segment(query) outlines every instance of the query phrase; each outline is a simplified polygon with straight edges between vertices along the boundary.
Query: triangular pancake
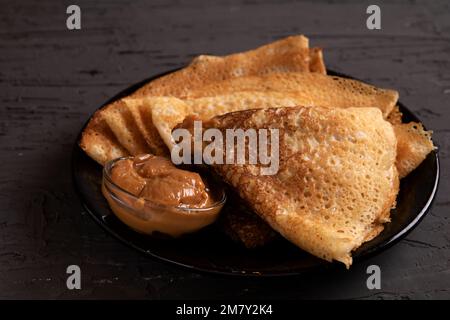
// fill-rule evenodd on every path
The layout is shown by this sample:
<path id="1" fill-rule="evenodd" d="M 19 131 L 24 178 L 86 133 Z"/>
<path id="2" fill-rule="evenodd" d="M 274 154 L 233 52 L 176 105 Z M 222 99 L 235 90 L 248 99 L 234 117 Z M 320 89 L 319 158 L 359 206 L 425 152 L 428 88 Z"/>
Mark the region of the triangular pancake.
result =
<path id="1" fill-rule="evenodd" d="M 120 100 L 113 103 L 110 107 L 103 110 L 102 115 L 108 125 L 114 133 L 121 145 L 126 148 L 131 155 L 134 155 L 148 152 L 149 148 L 133 117 L 129 107 L 124 100 Z"/>
<path id="2" fill-rule="evenodd" d="M 417 168 L 430 152 L 434 149 L 430 131 L 425 131 L 421 125 L 417 123 L 402 124 L 402 115 L 397 105 L 386 119 L 393 125 L 397 140 L 397 152 L 396 165 L 400 178 L 407 176 L 410 172 Z M 273 235 L 267 232 L 268 225 L 260 219 L 241 210 L 240 215 L 232 211 L 225 211 L 224 216 L 220 221 L 222 227 L 231 238 L 247 247 L 254 247 L 266 245 L 274 239 Z"/>
<path id="3" fill-rule="evenodd" d="M 393 126 L 396 134 L 398 147 L 397 148 L 397 161 L 396 163 L 400 178 L 407 176 L 411 172 L 418 167 L 430 152 L 435 149 L 431 137 L 432 131 L 426 131 L 420 123 L 411 122 L 406 124 L 397 124 Z"/>
<path id="4" fill-rule="evenodd" d="M 89 124 L 82 133 L 82 137 L 80 141 L 80 147 L 92 158 L 102 165 L 112 159 L 129 155 L 129 152 L 121 145 L 103 117 L 99 114 L 94 114 Z"/>
<path id="5" fill-rule="evenodd" d="M 265 74 L 276 71 L 297 71 L 325 73 L 325 68 L 321 48 L 308 49 L 308 39 L 302 35 L 288 37 L 249 51 L 223 57 L 209 56 L 200 56 L 194 59 L 190 65 L 181 70 L 160 78 L 147 84 L 130 96 L 134 98 L 155 95 L 182 97 L 191 90 L 205 84 L 243 75 Z M 131 111 L 135 124 L 126 121 L 128 113 L 118 117 L 119 121 L 114 128 L 110 128 L 104 118 L 111 118 L 111 114 L 116 113 L 121 104 L 111 103 L 94 114 L 83 133 L 79 144 L 87 154 L 102 165 L 107 161 L 112 159 L 118 155 L 124 155 L 128 152 L 125 147 L 120 141 L 127 141 L 129 137 L 137 137 L 131 133 L 135 126 L 140 130 L 140 134 L 148 146 L 147 151 L 157 155 L 167 155 L 167 151 L 152 122 L 148 122 L 150 111 L 145 105 L 142 112 L 134 103 Z M 120 128 L 125 123 L 129 123 L 130 128 Z M 128 144 L 129 149 L 133 141 Z M 140 115 L 136 109 L 140 110 Z"/>
<path id="6" fill-rule="evenodd" d="M 334 260 L 341 261 L 348 267 L 352 264 L 351 252 L 380 233 L 385 222 L 389 221 L 390 209 L 394 205 L 399 183 L 395 165 L 396 151 L 396 139 L 391 125 L 383 119 L 381 112 L 375 108 L 347 108 L 294 107 L 290 108 L 252 110 L 235 112 L 214 118 L 205 125 L 223 131 L 235 128 L 248 129 L 279 128 L 280 144 L 279 171 L 274 175 L 260 175 L 260 165 L 217 164 L 212 167 L 227 183 L 231 185 L 259 216 L 263 218 L 270 226 L 299 247 L 316 256 L 329 261 Z"/>
<path id="7" fill-rule="evenodd" d="M 208 120 L 215 116 L 235 111 L 251 109 L 277 107 L 281 106 L 286 107 L 299 105 L 302 100 L 289 95 L 278 92 L 237 92 L 233 94 L 213 96 L 189 100 L 183 100 L 172 97 L 151 97 L 144 100 L 144 104 L 151 110 L 153 122 L 161 137 L 170 150 L 174 143 L 171 133 L 174 127 L 190 115 L 202 120 Z"/>
<path id="8" fill-rule="evenodd" d="M 172 129 L 188 115 L 193 115 L 202 120 L 207 120 L 215 116 L 235 111 L 260 108 L 283 107 L 302 105 L 326 107 L 330 106 L 342 108 L 351 107 L 368 107 L 377 106 L 386 117 L 393 109 L 398 99 L 397 91 L 377 88 L 354 80 L 309 73 L 273 73 L 262 77 L 242 77 L 211 84 L 199 90 L 194 90 L 191 95 L 195 98 L 183 100 L 175 98 L 147 98 L 146 102 L 152 111 L 153 124 L 170 150 L 173 143 L 171 135 Z"/>
<path id="9" fill-rule="evenodd" d="M 201 97 L 209 97 L 234 93 L 240 91 L 274 91 L 296 96 L 295 97 L 304 101 L 303 105 L 322 106 L 326 107 L 331 106 L 340 108 L 353 107 L 375 107 L 380 109 L 385 117 L 392 111 L 397 102 L 399 96 L 397 91 L 393 90 L 378 88 L 359 81 L 335 76 L 329 76 L 317 73 L 289 72 L 284 73 L 272 73 L 262 76 L 252 76 L 235 78 L 219 82 L 212 83 L 199 89 L 193 90 L 189 93 L 188 98 L 193 99 Z"/>
<path id="10" fill-rule="evenodd" d="M 184 100 L 167 97 L 154 97 L 145 99 L 142 107 L 151 110 L 153 122 L 162 139 L 170 149 L 174 143 L 171 134 L 173 128 L 184 120 L 187 116 L 192 115 L 201 120 L 205 121 L 215 116 L 241 110 L 277 107 L 288 107 L 307 104 L 311 106 L 321 106 L 323 100 L 320 94 L 308 96 L 300 94 L 269 91 L 262 92 L 256 91 L 243 91 L 230 94 Z M 394 126 L 398 144 L 397 164 L 400 177 L 404 177 L 417 167 L 434 148 L 431 139 L 431 132 L 425 131 L 419 123 L 401 124 L 401 114 L 397 105 L 386 119 Z M 328 106 L 333 102 L 329 101 Z"/>

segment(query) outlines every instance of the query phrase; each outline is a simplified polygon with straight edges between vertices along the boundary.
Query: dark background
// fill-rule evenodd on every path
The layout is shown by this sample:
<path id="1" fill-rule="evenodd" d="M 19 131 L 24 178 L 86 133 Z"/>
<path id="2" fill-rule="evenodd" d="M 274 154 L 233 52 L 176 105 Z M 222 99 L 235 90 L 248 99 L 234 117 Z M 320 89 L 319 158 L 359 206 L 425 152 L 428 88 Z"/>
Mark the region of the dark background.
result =
<path id="1" fill-rule="evenodd" d="M 177 298 L 363 298 L 371 299 L 450 298 L 450 224 L 448 212 L 450 208 L 449 186 L 450 116 L 450 10 L 449 1 L 376 1 L 382 11 L 382 30 L 368 31 L 365 25 L 368 2 L 356 1 L 206 1 L 72 1 L 82 9 L 82 30 L 70 31 L 66 29 L 66 7 L 73 2 L 55 1 L 6 1 L 0 0 L 0 298 L 117 298 L 121 299 L 138 298 L 158 299 Z M 223 278 L 199 274 L 151 260 L 126 247 L 105 233 L 83 210 L 73 189 L 70 172 L 71 150 L 78 132 L 91 113 L 109 98 L 131 84 L 155 74 L 181 66 L 200 53 L 222 54 L 248 49 L 284 36 L 301 33 L 310 37 L 312 46 L 323 46 L 327 66 L 377 85 L 399 89 L 403 102 L 421 118 L 427 127 L 434 130 L 434 140 L 439 145 L 442 169 L 440 188 L 433 209 L 419 226 L 404 240 L 391 249 L 346 271 L 285 279 L 261 279 Z M 369 291 L 366 287 L 366 269 L 369 264 L 379 264 L 382 272 L 382 290 Z M 71 264 L 80 265 L 82 272 L 82 290 L 69 291 L 66 287 L 66 267 Z"/>

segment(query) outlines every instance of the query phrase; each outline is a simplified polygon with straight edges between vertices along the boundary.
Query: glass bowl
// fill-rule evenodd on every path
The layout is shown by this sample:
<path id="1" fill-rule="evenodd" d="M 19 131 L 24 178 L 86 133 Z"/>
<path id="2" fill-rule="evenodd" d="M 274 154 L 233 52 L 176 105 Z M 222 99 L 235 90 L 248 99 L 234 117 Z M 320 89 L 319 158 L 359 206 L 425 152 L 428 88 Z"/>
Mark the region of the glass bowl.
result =
<path id="1" fill-rule="evenodd" d="M 117 162 L 133 158 L 131 157 L 123 157 L 112 160 L 106 163 L 103 170 L 102 187 L 102 192 L 114 214 L 124 223 L 136 231 L 145 234 L 151 234 L 155 232 L 169 235 L 173 237 L 178 237 L 184 234 L 195 232 L 215 222 L 222 208 L 226 201 L 226 195 L 222 183 L 215 181 L 210 177 L 201 176 L 214 199 L 219 199 L 207 207 L 196 208 L 169 206 L 159 204 L 136 196 L 114 183 L 111 178 L 111 171 Z"/>

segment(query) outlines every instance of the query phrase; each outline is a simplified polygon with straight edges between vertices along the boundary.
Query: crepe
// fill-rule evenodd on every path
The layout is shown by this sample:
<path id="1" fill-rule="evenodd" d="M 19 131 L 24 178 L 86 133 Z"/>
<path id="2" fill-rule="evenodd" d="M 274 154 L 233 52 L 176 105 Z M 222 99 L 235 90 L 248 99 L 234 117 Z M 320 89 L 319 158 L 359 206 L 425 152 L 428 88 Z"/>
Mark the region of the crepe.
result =
<path id="1" fill-rule="evenodd" d="M 133 118 L 133 123 L 137 129 L 141 134 L 147 144 L 149 152 L 155 155 L 162 156 L 169 156 L 168 150 L 163 141 L 162 141 L 158 132 L 153 124 L 152 118 L 152 114 L 151 109 L 149 109 L 143 99 L 133 99 L 125 98 L 122 100 L 128 108 Z"/>
<path id="2" fill-rule="evenodd" d="M 420 123 L 411 122 L 406 124 L 400 124 L 394 125 L 394 128 L 398 143 L 397 152 L 397 159 L 396 164 L 400 178 L 406 177 L 411 172 L 418 167 L 430 152 L 435 149 L 431 137 L 432 131 L 426 131 Z"/>
<path id="3" fill-rule="evenodd" d="M 129 155 L 129 153 L 119 142 L 111 129 L 101 115 L 100 111 L 97 111 L 90 120 L 88 126 L 84 129 L 79 143 L 81 148 L 92 158 L 102 165 L 109 161 L 109 160 Z"/>
<path id="4" fill-rule="evenodd" d="M 252 76 L 235 78 L 219 82 L 212 83 L 199 89 L 192 90 L 188 96 L 189 100 L 201 97 L 209 97 L 243 91 L 273 91 L 291 95 L 302 101 L 304 105 L 322 106 L 326 107 L 331 106 L 338 108 L 355 107 L 376 107 L 380 109 L 385 117 L 392 111 L 398 100 L 398 92 L 393 90 L 378 88 L 359 81 L 350 79 L 316 73 L 293 72 L 273 73 L 261 76 Z"/>
<path id="5" fill-rule="evenodd" d="M 187 100 L 183 100 L 172 97 L 152 97 L 148 98 L 143 102 L 152 113 L 153 123 L 165 143 L 170 150 L 175 145 L 172 136 L 172 131 L 175 126 L 183 121 L 188 116 L 194 116 L 199 119 L 205 121 L 215 116 L 235 111 L 251 109 L 257 109 L 281 106 L 289 107 L 298 105 L 302 100 L 291 95 L 278 92 L 264 92 L 253 91 L 249 92 L 238 92 L 231 94 Z"/>
<path id="6" fill-rule="evenodd" d="M 384 97 L 373 97 L 368 94 L 357 99 L 355 98 L 346 100 L 346 90 L 332 89 L 321 86 L 312 94 L 308 91 L 304 93 L 269 91 L 240 91 L 227 94 L 183 100 L 167 97 L 154 97 L 145 99 L 144 103 L 151 112 L 154 125 L 165 143 L 171 149 L 174 144 L 171 133 L 174 127 L 183 121 L 187 116 L 192 115 L 198 119 L 205 121 L 215 116 L 235 111 L 251 109 L 258 109 L 274 107 L 290 107 L 299 105 L 320 106 L 327 106 L 331 105 L 341 107 L 346 106 L 353 107 L 369 105 L 375 100 L 379 100 L 378 105 L 383 111 L 392 108 L 386 119 L 396 128 L 395 132 L 398 140 L 398 148 L 397 163 L 400 177 L 404 177 L 417 167 L 434 148 L 431 139 L 431 132 L 424 131 L 421 125 L 416 123 L 402 124 L 402 114 L 395 104 L 398 94 L 394 91 L 375 88 L 374 96 L 385 90 Z M 294 74 L 294 79 L 315 77 L 317 76 L 309 74 L 298 76 Z M 351 88 L 358 86 L 364 87 L 366 85 L 358 83 L 355 85 L 352 80 Z M 330 96 L 325 90 L 329 90 L 334 93 Z M 411 130 L 416 124 L 418 130 Z M 272 73 L 269 78 L 277 75 Z M 238 80 L 244 81 L 245 77 Z"/>
<path id="7" fill-rule="evenodd" d="M 421 164 L 421 163 L 434 148 L 431 139 L 432 132 L 424 130 L 421 124 L 416 123 L 402 124 L 402 113 L 396 105 L 386 120 L 393 125 L 397 140 L 397 152 L 396 165 L 400 178 L 404 178 Z M 240 215 L 231 210 L 225 211 L 221 221 L 221 226 L 230 237 L 230 238 L 248 248 L 254 248 L 263 246 L 273 241 L 276 237 L 272 234 L 267 232 L 268 225 L 262 220 L 247 212 L 248 210 L 242 209 Z"/>
<path id="8" fill-rule="evenodd" d="M 421 124 L 416 122 L 402 123 L 402 114 L 398 106 L 396 106 L 388 116 L 387 120 L 393 125 L 397 140 L 397 158 L 396 165 L 401 179 L 405 177 L 420 165 L 430 152 L 434 150 L 434 146 L 431 139 L 432 131 L 426 131 Z"/>
<path id="9" fill-rule="evenodd" d="M 253 50 L 221 57 L 219 56 L 202 55 L 194 59 L 187 67 L 155 80 L 145 85 L 133 95 L 134 97 L 155 96 L 175 96 L 179 98 L 185 98 L 189 93 L 192 90 L 217 81 L 246 76 L 267 74 L 274 72 L 317 72 L 326 74 L 321 48 L 308 49 L 308 39 L 301 35 L 299 36 L 292 36 L 276 41 Z"/>
<path id="10" fill-rule="evenodd" d="M 154 129 L 152 134 L 144 135 L 149 142 L 160 141 L 162 139 L 154 139 L 155 135 L 159 138 L 157 128 L 168 145 L 172 144 L 171 131 L 175 125 L 183 121 L 186 115 L 193 114 L 204 120 L 209 119 L 215 115 L 243 109 L 276 107 L 283 106 L 295 106 L 304 100 L 298 100 L 288 94 L 266 91 L 268 92 L 240 92 L 228 95 L 202 98 L 184 101 L 176 98 L 168 97 L 154 97 L 146 99 L 140 99 L 126 98 L 121 101 L 121 106 L 127 105 L 137 124 Z M 271 228 L 260 219 L 250 214 L 229 210 L 225 210 L 220 223 L 230 237 L 236 241 L 240 242 L 246 247 L 251 248 L 264 245 L 275 238 L 273 232 L 267 232 Z M 397 161 L 402 178 L 420 164 L 430 150 L 428 139 L 417 139 L 414 131 L 402 130 L 403 134 L 398 134 L 399 144 L 399 149 Z M 156 128 L 148 125 L 152 119 L 155 120 Z M 394 113 L 400 114 L 399 110 L 394 109 L 388 118 Z M 139 120 L 139 115 L 144 115 L 144 118 Z M 131 134 L 121 134 L 126 137 Z M 142 133 L 149 130 L 141 130 Z"/>
<path id="11" fill-rule="evenodd" d="M 351 252 L 380 233 L 385 222 L 389 221 L 390 210 L 394 204 L 399 185 L 397 171 L 395 166 L 396 152 L 396 140 L 392 126 L 384 120 L 379 109 L 373 108 L 349 108 L 293 107 L 289 108 L 250 110 L 236 112 L 216 117 L 207 123 L 207 127 L 217 128 L 222 131 L 234 128 L 249 129 L 278 128 L 280 139 L 280 169 L 275 175 L 260 175 L 261 165 L 214 164 L 213 168 L 227 183 L 231 185 L 259 216 L 283 236 L 304 250 L 327 261 L 337 260 L 349 267 L 352 262 Z"/>
<path id="12" fill-rule="evenodd" d="M 242 77 L 215 83 L 191 92 L 192 99 L 181 100 L 177 98 L 159 97 L 147 98 L 145 102 L 151 110 L 153 123 L 166 145 L 171 149 L 174 143 L 171 135 L 172 129 L 188 115 L 193 115 L 202 120 L 207 120 L 215 116 L 235 111 L 260 108 L 281 107 L 287 107 L 299 105 L 346 108 L 347 107 L 366 107 L 377 106 L 386 117 L 393 110 L 398 98 L 398 93 L 392 90 L 376 88 L 358 81 L 312 73 L 272 73 L 261 77 Z"/>
<path id="13" fill-rule="evenodd" d="M 308 49 L 308 38 L 300 35 L 288 37 L 249 51 L 221 57 L 203 55 L 196 58 L 185 68 L 157 79 L 147 84 L 127 98 L 135 99 L 127 102 L 123 100 L 107 105 L 95 113 L 83 131 L 79 144 L 88 155 L 102 165 L 108 161 L 120 156 L 132 154 L 137 151 L 143 151 L 163 156 L 168 155 L 168 150 L 153 125 L 153 121 L 149 121 L 151 117 L 151 111 L 146 104 L 141 104 L 139 98 L 153 96 L 171 96 L 182 98 L 186 96 L 190 91 L 214 82 L 241 76 L 267 74 L 271 72 L 288 72 L 297 71 L 326 73 L 321 48 Z M 125 106 L 130 111 L 124 111 Z M 140 134 L 135 134 L 137 129 Z M 135 148 L 136 143 L 140 146 Z M 143 140 L 147 145 L 142 144 Z"/>

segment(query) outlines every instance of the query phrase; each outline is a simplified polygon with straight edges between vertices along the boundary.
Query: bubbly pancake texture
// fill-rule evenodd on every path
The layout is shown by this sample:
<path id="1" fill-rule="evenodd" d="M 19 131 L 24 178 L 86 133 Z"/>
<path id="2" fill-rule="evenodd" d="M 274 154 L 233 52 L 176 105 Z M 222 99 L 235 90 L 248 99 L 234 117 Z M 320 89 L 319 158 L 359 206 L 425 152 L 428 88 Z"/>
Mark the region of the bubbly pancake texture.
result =
<path id="1" fill-rule="evenodd" d="M 375 108 L 350 108 L 293 107 L 285 108 L 240 111 L 213 118 L 207 125 L 222 130 L 233 128 L 278 128 L 280 132 L 280 169 L 275 175 L 263 176 L 259 173 L 260 165 L 213 165 L 214 169 L 226 182 L 230 184 L 258 215 L 283 236 L 304 250 L 316 256 L 329 261 L 334 260 L 341 261 L 348 267 L 352 262 L 351 252 L 365 242 L 373 238 L 382 231 L 384 223 L 389 221 L 390 210 L 394 205 L 399 186 L 397 170 L 395 166 L 396 152 L 396 139 L 391 125 L 383 119 L 381 112 Z"/>

